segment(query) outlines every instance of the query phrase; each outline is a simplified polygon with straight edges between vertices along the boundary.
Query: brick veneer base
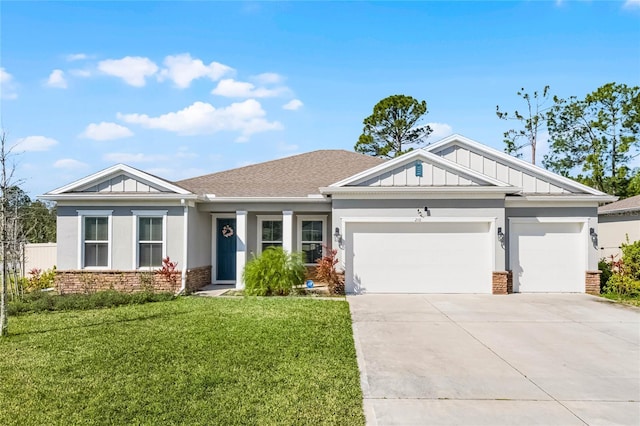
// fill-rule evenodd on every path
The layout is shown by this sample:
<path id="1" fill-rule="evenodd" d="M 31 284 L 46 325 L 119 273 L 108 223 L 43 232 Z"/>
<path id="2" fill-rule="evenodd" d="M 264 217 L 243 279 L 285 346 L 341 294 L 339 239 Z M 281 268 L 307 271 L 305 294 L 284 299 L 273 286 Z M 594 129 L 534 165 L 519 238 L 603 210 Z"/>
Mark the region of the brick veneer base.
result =
<path id="1" fill-rule="evenodd" d="M 492 275 L 492 294 L 511 294 L 513 291 L 512 271 L 494 271 Z"/>
<path id="2" fill-rule="evenodd" d="M 598 295 L 600 294 L 600 277 L 601 271 L 597 270 L 598 271 L 586 271 L 585 286 L 585 291 L 587 294 Z"/>
<path id="3" fill-rule="evenodd" d="M 75 293 L 89 293 L 97 291 L 112 290 L 124 292 L 137 292 L 145 290 L 162 291 L 177 293 L 180 289 L 181 285 L 180 273 L 177 274 L 175 282 L 171 282 L 160 275 L 144 271 L 99 271 L 74 270 L 70 271 L 56 271 L 56 288 L 60 294 Z M 191 268 L 187 272 L 187 277 L 186 281 L 187 291 L 191 292 L 211 283 L 211 266 Z"/>

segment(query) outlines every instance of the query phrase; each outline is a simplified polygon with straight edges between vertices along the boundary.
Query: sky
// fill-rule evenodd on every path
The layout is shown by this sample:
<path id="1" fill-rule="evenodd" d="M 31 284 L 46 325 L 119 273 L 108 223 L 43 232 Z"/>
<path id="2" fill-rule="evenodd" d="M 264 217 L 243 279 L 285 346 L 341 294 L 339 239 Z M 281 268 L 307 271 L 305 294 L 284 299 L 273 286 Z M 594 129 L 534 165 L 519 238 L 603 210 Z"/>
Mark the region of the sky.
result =
<path id="1" fill-rule="evenodd" d="M 505 111 L 522 110 L 523 102 L 515 93 L 522 88 L 531 93 L 549 84 L 551 95 L 582 97 L 610 81 L 640 86 L 640 0 L 612 1 L 388 2 L 0 2 L 0 123 L 15 164 L 14 179 L 32 198 L 120 162 L 173 181 L 320 149 L 352 149 L 362 131 L 362 122 L 380 99 L 399 93 L 427 102 L 429 112 L 422 120 L 434 129 L 430 143 L 454 132 L 501 150 L 504 132 L 517 123 L 500 121 L 495 114 L 497 104 Z M 543 141 L 538 158 L 546 151 Z"/>

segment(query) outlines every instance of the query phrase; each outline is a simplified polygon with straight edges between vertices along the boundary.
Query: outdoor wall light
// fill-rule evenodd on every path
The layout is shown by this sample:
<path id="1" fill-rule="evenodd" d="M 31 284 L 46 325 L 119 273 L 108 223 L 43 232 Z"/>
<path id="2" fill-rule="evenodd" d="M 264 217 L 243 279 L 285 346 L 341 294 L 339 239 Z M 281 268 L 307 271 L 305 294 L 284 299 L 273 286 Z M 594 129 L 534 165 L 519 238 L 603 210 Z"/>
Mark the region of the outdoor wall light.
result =
<path id="1" fill-rule="evenodd" d="M 597 237 L 597 233 L 596 233 L 594 228 L 590 228 L 590 236 L 593 237 Z"/>
<path id="2" fill-rule="evenodd" d="M 505 235 L 502 230 L 502 227 L 498 227 L 497 229 L 497 233 L 498 239 L 502 244 L 504 241 Z"/>
<path id="3" fill-rule="evenodd" d="M 340 230 L 337 226 L 333 235 L 336 242 L 340 242 L 341 241 L 341 237 Z"/>

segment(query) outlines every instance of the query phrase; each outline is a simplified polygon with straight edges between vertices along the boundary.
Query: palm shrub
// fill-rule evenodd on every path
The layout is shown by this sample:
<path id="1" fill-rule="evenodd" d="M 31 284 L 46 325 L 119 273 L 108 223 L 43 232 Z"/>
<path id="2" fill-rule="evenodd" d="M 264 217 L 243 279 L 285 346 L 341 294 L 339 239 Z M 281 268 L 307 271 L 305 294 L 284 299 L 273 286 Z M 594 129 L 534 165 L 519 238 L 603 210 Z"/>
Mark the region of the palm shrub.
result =
<path id="1" fill-rule="evenodd" d="M 304 280 L 305 270 L 302 253 L 288 253 L 280 247 L 269 247 L 258 256 L 250 260 L 246 265 L 243 272 L 243 278 L 245 285 L 245 294 L 258 296 L 279 295 L 286 295 L 290 294 L 293 288 L 302 284 Z"/>

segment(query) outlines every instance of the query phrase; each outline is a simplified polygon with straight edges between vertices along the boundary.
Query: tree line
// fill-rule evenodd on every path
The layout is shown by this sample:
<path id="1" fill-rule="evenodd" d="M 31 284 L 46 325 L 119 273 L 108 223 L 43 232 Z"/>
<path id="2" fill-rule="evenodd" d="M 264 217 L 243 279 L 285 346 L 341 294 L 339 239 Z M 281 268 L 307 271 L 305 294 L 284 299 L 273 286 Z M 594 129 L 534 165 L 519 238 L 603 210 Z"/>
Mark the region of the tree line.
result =
<path id="1" fill-rule="evenodd" d="M 564 98 L 551 95 L 549 86 L 529 94 L 523 87 L 517 93 L 524 103 L 524 109 L 510 113 L 495 107 L 498 119 L 514 122 L 514 126 L 503 133 L 506 152 L 520 158 L 524 150 L 529 149 L 532 164 L 536 164 L 539 140 L 543 137 L 548 138 L 548 153 L 543 157 L 542 166 L 554 172 L 605 192 L 623 198 L 640 194 L 640 169 L 630 167 L 632 160 L 639 155 L 640 141 L 638 137 L 640 130 L 640 87 L 611 82 L 602 86 L 582 98 L 575 96 Z M 421 124 L 428 111 L 426 102 L 404 95 L 393 95 L 382 100 L 375 105 L 372 114 L 363 120 L 364 129 L 353 149 L 358 152 L 383 158 L 393 158 L 425 145 L 432 130 L 428 125 Z"/>

